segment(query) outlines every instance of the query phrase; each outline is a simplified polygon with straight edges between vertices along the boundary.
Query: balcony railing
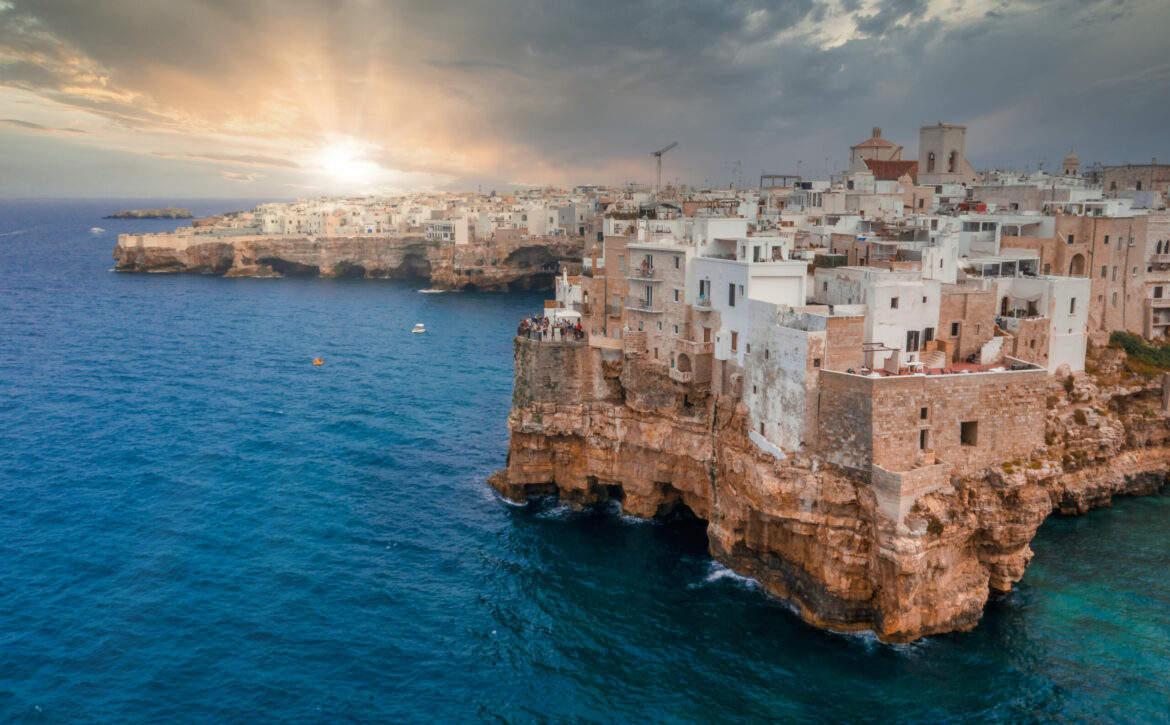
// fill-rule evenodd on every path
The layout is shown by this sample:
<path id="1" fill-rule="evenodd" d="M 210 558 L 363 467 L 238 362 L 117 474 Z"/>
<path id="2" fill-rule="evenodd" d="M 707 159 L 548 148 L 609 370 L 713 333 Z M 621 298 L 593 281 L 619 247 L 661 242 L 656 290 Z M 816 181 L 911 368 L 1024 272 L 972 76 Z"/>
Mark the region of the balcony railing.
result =
<path id="1" fill-rule="evenodd" d="M 1151 264 L 1155 266 L 1162 267 L 1170 266 L 1170 254 L 1155 254 L 1151 256 Z"/>
<path id="2" fill-rule="evenodd" d="M 630 310 L 652 313 L 663 313 L 662 303 L 658 301 L 641 297 L 629 296 L 626 301 L 626 308 Z"/>
<path id="3" fill-rule="evenodd" d="M 669 377 L 674 380 L 684 383 L 690 383 L 694 382 L 694 373 L 690 371 L 686 372 L 682 372 L 676 366 L 669 369 Z"/>
<path id="4" fill-rule="evenodd" d="M 629 278 L 638 280 L 642 280 L 656 282 L 662 280 L 657 276 L 655 268 L 645 265 L 641 265 L 636 267 L 632 267 L 629 272 Z"/>
<path id="5" fill-rule="evenodd" d="M 613 317 L 621 317 L 622 311 L 621 305 L 613 304 L 607 305 L 607 312 L 608 316 Z"/>
<path id="6" fill-rule="evenodd" d="M 710 298 L 700 297 L 694 300 L 692 306 L 695 310 L 704 312 L 709 311 L 712 309 Z"/>
<path id="7" fill-rule="evenodd" d="M 1150 298 L 1149 301 L 1151 308 L 1155 308 L 1159 309 L 1166 308 L 1170 307 L 1170 298 Z"/>
<path id="8" fill-rule="evenodd" d="M 713 354 L 714 343 L 709 341 L 705 342 L 700 342 L 682 339 L 677 339 L 675 342 L 675 351 L 693 357 L 706 354 Z"/>

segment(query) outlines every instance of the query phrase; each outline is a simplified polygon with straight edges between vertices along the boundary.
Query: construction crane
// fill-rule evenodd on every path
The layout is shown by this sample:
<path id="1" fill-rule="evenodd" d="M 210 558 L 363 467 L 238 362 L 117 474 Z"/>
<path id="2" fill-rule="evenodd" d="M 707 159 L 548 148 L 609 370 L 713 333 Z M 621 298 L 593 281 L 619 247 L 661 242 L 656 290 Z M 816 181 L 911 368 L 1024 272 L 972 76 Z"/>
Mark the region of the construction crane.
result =
<path id="1" fill-rule="evenodd" d="M 657 171 L 656 196 L 660 193 L 661 189 L 662 161 L 662 156 L 667 152 L 677 146 L 678 142 L 672 142 L 668 145 L 658 151 L 652 152 L 652 156 L 656 157 L 657 161 Z"/>

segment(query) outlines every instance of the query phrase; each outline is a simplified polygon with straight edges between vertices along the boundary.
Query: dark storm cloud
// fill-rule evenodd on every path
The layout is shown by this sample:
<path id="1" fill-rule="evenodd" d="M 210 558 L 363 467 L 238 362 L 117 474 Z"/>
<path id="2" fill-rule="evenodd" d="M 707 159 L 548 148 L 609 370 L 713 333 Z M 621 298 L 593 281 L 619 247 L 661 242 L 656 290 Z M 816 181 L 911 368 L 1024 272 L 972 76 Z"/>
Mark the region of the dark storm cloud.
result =
<path id="1" fill-rule="evenodd" d="M 824 0 L 675 2 L 492 0 L 470 4 L 424 0 L 384 3 L 355 0 L 89 2 L 85 0 L 11 0 L 0 13 L 0 86 L 23 89 L 126 127 L 212 138 L 278 139 L 290 149 L 148 149 L 162 156 L 272 167 L 273 173 L 302 171 L 296 152 L 340 136 L 376 145 L 375 159 L 402 171 L 439 173 L 455 180 L 621 181 L 650 174 L 649 151 L 673 139 L 682 143 L 668 158 L 670 172 L 691 180 L 724 179 L 735 161 L 781 169 L 830 157 L 837 164 L 874 123 L 912 152 L 920 125 L 941 120 L 970 124 L 969 155 L 980 165 L 1026 164 L 1076 145 L 1084 160 L 1155 156 L 1164 138 L 1160 121 L 1170 110 L 1170 76 L 1160 30 L 1170 24 L 1170 4 L 1160 0 L 1015 0 Z"/>

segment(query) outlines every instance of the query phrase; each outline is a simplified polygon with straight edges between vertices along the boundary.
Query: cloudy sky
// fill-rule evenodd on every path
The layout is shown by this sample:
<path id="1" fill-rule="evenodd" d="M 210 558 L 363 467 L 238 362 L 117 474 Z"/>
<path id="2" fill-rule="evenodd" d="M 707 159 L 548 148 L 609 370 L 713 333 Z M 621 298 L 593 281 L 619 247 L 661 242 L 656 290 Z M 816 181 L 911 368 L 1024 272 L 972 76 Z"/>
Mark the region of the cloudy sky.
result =
<path id="1" fill-rule="evenodd" d="M 1170 44 L 1170 2 L 1163 0 L 739 0 L 713 2 L 612 0 L 403 0 L 0 0 L 0 197 L 85 196 L 293 197 L 319 194 L 530 185 L 653 181 L 652 150 L 676 140 L 681 144 L 665 157 L 665 179 L 723 185 L 767 171 L 821 174 L 845 165 L 849 145 L 868 137 L 872 125 L 913 154 L 919 126 L 943 120 L 968 125 L 968 155 L 977 168 L 1054 166 L 1073 145 L 1084 162 L 1146 162 L 1154 155 L 1170 161 Z"/>

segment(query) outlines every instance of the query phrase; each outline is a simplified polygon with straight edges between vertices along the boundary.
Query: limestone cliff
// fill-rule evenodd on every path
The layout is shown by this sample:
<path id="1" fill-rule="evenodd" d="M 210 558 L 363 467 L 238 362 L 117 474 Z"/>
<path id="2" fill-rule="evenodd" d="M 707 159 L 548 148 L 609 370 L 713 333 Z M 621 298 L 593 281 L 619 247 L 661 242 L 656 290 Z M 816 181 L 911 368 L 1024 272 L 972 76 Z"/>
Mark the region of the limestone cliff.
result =
<path id="1" fill-rule="evenodd" d="M 1050 512 L 1077 513 L 1108 503 L 1114 495 L 1153 493 L 1163 485 L 1170 470 L 1170 429 L 1163 411 L 1161 382 L 1130 369 L 1121 350 L 1095 348 L 1089 373 L 1050 379 L 1044 445 L 1029 456 L 950 480 L 913 498 L 905 508 L 890 508 L 880 480 L 865 481 L 805 453 L 777 459 L 750 440 L 743 403 L 670 378 L 657 362 L 593 350 L 584 344 L 517 341 L 515 388 L 507 469 L 494 475 L 490 483 L 511 500 L 552 493 L 576 507 L 617 499 L 625 513 L 650 519 L 687 509 L 707 522 L 711 555 L 739 573 L 757 578 L 770 593 L 790 603 L 813 625 L 840 630 L 873 630 L 883 641 L 906 642 L 929 634 L 974 628 L 989 597 L 1006 594 L 1023 575 L 1032 554 L 1028 544 Z"/>
<path id="2" fill-rule="evenodd" d="M 362 235 L 338 237 L 291 235 L 253 235 L 227 236 L 193 233 L 121 235 L 114 250 L 117 271 L 211 274 L 238 277 L 321 276 L 339 278 L 423 278 L 436 288 L 496 290 L 550 288 L 558 262 L 581 262 L 583 243 L 580 238 L 529 239 L 501 242 L 486 240 L 456 247 L 414 235 Z"/>

